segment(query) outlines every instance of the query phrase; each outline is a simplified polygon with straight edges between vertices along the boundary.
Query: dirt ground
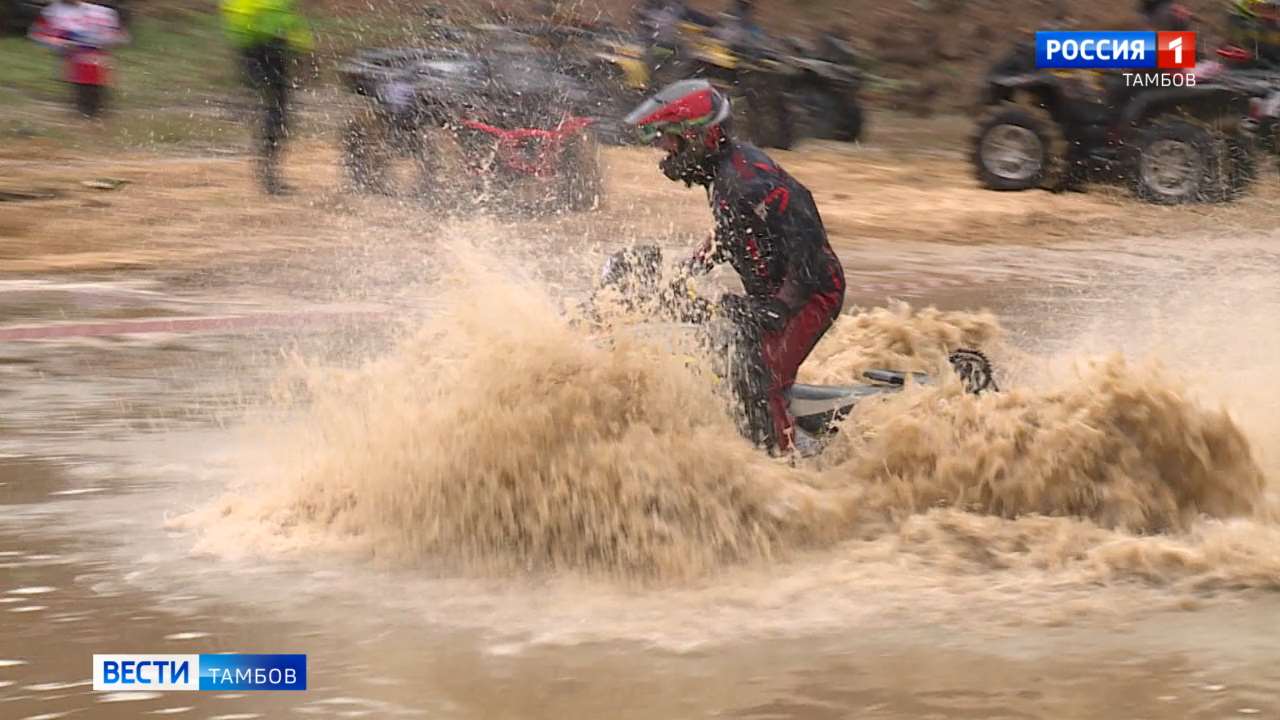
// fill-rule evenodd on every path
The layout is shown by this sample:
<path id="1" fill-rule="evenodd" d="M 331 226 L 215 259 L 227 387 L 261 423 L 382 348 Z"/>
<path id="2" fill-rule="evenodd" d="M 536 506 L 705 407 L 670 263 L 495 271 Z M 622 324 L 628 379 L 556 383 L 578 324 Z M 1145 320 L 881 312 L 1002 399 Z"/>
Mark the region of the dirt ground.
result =
<path id="1" fill-rule="evenodd" d="M 205 268 L 228 261 L 337 247 L 360 247 L 364 242 L 421 244 L 444 215 L 414 201 L 354 196 L 344 190 L 334 143 L 322 137 L 298 143 L 289 156 L 288 173 L 299 192 L 282 200 L 265 199 L 251 184 L 251 160 L 244 155 L 116 154 L 96 156 L 61 153 L 34 159 L 30 148 L 0 147 L 0 190 L 11 198 L 0 203 L 0 272 L 15 273 L 132 268 Z M 964 153 L 968 119 L 880 117 L 875 140 L 864 146 L 814 142 L 777 155 L 783 165 L 812 189 L 837 247 L 858 247 L 900 241 L 951 243 L 1049 243 L 1077 238 L 1158 234 L 1168 222 L 1182 230 L 1270 228 L 1280 191 L 1270 171 L 1247 198 L 1232 205 L 1161 208 L 1134 201 L 1123 188 L 1095 186 L 1088 193 L 986 192 L 974 182 Z M 648 149 L 608 149 L 603 156 L 608 168 L 608 194 L 596 213 L 542 219 L 499 218 L 497 222 L 602 243 L 617 242 L 617 237 L 699 236 L 709 230 L 710 216 L 699 193 L 663 180 Z M 112 190 L 87 185 L 101 180 L 125 182 Z"/>
<path id="2" fill-rule="evenodd" d="M 329 248 L 356 248 L 374 241 L 385 247 L 402 243 L 421 249 L 443 217 L 440 212 L 411 201 L 353 195 L 344 190 L 334 143 L 321 137 L 296 144 L 289 157 L 288 173 L 299 192 L 285 199 L 265 199 L 251 184 L 251 161 L 246 155 L 137 153 L 107 157 L 0 146 L 0 188 L 12 199 L 0 203 L 0 273 L 103 270 L 135 267 L 208 268 L 227 262 Z M 1172 223 L 1180 230 L 1270 228 L 1279 195 L 1275 174 L 1269 171 L 1247 199 L 1230 205 L 1163 208 L 1132 201 L 1125 189 L 1095 186 L 1087 193 L 999 193 L 981 190 L 972 178 L 964 152 L 968 121 L 962 118 L 917 119 L 881 116 L 871 144 L 858 146 L 811 142 L 794 151 L 778 153 L 779 161 L 814 191 L 829 231 L 838 247 L 877 247 L 896 242 L 1026 245 L 1092 237 L 1158 234 Z M 607 149 L 608 191 L 602 208 L 593 213 L 538 219 L 498 218 L 499 224 L 597 243 L 616 243 L 619 238 L 701 236 L 711 225 L 701 193 L 666 182 L 657 171 L 651 151 L 631 148 Z M 112 190 L 87 186 L 94 180 L 125 181 Z"/>

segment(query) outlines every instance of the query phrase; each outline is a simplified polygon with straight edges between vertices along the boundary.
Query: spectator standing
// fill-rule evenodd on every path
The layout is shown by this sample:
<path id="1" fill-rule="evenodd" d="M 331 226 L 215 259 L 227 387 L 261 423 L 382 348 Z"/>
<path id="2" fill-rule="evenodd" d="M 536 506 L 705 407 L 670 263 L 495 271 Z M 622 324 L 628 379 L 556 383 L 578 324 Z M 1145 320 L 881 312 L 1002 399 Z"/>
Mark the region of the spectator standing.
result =
<path id="1" fill-rule="evenodd" d="M 228 34 L 240 54 L 246 81 L 255 90 L 259 100 L 258 147 L 258 178 L 264 191 L 274 196 L 289 192 L 280 175 L 280 163 L 289 123 L 288 108 L 292 86 L 291 67 L 296 56 L 311 52 L 313 40 L 309 27 L 297 10 L 293 0 L 222 0 L 221 8 Z"/>
<path id="2" fill-rule="evenodd" d="M 72 89 L 72 100 L 77 112 L 86 117 L 98 117 L 103 110 L 106 99 L 106 89 L 110 80 L 110 67 L 107 49 L 128 41 L 128 34 L 122 29 L 118 15 L 113 9 L 79 0 L 57 0 L 44 8 L 29 32 L 30 38 L 58 52 L 63 62 L 63 77 Z"/>

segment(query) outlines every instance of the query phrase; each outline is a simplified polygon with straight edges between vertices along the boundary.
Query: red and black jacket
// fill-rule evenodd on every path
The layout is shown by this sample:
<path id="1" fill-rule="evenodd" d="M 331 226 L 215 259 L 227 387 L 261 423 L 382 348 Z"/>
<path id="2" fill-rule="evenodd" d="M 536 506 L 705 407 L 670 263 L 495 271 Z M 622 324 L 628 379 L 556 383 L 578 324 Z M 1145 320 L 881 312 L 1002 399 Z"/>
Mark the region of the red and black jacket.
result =
<path id="1" fill-rule="evenodd" d="M 817 294 L 838 296 L 837 314 L 842 303 L 845 287 L 843 268 L 830 245 L 819 212 L 809 191 L 757 148 L 749 144 L 733 142 L 721 151 L 707 192 L 717 222 L 714 235 L 692 260 L 702 271 L 727 260 L 737 272 L 752 303 L 785 319 L 799 311 Z"/>

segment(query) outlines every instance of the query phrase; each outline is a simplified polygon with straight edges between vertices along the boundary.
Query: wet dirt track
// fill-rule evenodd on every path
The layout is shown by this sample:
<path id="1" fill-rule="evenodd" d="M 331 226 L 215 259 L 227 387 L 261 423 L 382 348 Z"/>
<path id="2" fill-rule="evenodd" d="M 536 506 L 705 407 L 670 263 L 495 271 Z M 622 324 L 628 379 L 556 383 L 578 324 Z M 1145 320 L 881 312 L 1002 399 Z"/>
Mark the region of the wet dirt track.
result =
<path id="1" fill-rule="evenodd" d="M 675 248 L 706 226 L 699 200 L 643 181 L 649 162 L 625 152 L 612 156 L 614 191 L 629 190 L 635 205 L 606 207 L 602 218 L 565 218 L 530 224 L 465 217 L 444 230 L 416 209 L 386 202 L 337 200 L 321 171 L 306 178 L 322 195 L 251 207 L 235 164 L 200 187 L 156 189 L 145 161 L 118 199 L 103 195 L 127 219 L 96 234 L 68 205 L 26 209 L 5 227 L 22 230 L 1 252 L 0 386 L 0 717 L 457 717 L 1019 718 L 1280 717 L 1277 577 L 1199 591 L 1125 578 L 1097 585 L 1048 582 L 1031 601 L 1009 588 L 1007 606 L 973 589 L 985 579 L 901 560 L 901 573 L 918 575 L 897 590 L 873 587 L 835 551 L 804 552 L 780 566 L 728 571 L 725 577 L 638 590 L 586 578 L 466 578 L 305 553 L 277 559 L 192 552 L 196 534 L 170 521 L 220 495 L 248 467 L 272 463 L 270 450 L 252 442 L 252 420 L 276 416 L 268 395 L 293 354 L 345 367 L 388 352 L 402 328 L 433 312 L 429 290 L 443 269 L 432 257 L 444 235 L 462 235 L 522 260 L 515 271 L 572 294 L 620 238 L 658 238 Z M 850 306 L 877 307 L 893 297 L 952 310 L 992 309 L 1021 353 L 1068 358 L 1117 350 L 1139 357 L 1156 355 L 1239 418 L 1266 472 L 1277 469 L 1274 311 L 1280 302 L 1273 275 L 1280 251 L 1256 219 L 1267 206 L 1177 211 L 1143 208 L 1111 196 L 987 196 L 967 187 L 952 155 L 923 156 L 901 165 L 890 150 L 874 186 L 875 162 L 795 154 L 786 164 L 815 187 L 851 278 Z M 103 695 L 89 690 L 90 654 L 118 652 L 308 652 L 312 687 L 304 695 Z M 186 215 L 162 216 L 155 207 L 169 191 L 201 207 Z M 938 178 L 922 191 L 885 178 L 910 171 Z M 1183 227 L 1176 235 L 1149 232 L 1153 223 Z M 60 246 L 43 247 L 41 228 L 52 228 Z M 1206 228 L 1229 221 L 1231 238 Z"/>

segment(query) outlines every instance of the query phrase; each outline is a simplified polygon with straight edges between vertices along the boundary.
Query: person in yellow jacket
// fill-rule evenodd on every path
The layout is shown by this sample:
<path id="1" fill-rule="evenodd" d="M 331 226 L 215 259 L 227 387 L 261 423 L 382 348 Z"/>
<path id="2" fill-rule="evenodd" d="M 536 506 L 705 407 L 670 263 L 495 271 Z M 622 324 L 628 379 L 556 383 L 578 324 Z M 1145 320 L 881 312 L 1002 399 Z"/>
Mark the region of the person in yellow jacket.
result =
<path id="1" fill-rule="evenodd" d="M 308 25 L 296 8 L 294 0 L 221 0 L 221 10 L 228 36 L 240 53 L 247 82 L 256 90 L 260 99 L 261 111 L 258 176 L 263 188 L 268 194 L 279 195 L 290 191 L 280 177 L 280 161 L 288 129 L 288 105 L 291 86 L 290 69 L 295 55 L 311 52 L 313 48 L 313 39 Z"/>

